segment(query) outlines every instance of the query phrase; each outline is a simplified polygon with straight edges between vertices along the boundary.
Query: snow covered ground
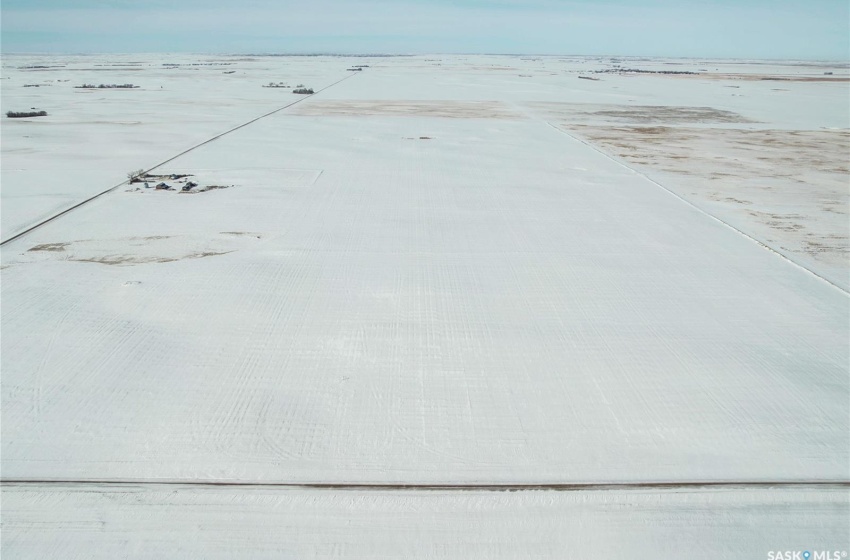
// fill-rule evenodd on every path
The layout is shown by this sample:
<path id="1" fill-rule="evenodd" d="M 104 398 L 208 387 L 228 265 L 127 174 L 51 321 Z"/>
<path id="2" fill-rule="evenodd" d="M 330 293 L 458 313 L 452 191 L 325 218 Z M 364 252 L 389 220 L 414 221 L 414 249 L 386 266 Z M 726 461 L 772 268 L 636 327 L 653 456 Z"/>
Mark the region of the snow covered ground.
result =
<path id="1" fill-rule="evenodd" d="M 4 488 L 4 551 L 13 557 L 112 558 L 124 557 L 225 558 L 483 558 L 681 558 L 684 552 L 690 558 L 713 560 L 719 558 L 767 558 L 769 552 L 839 552 L 846 549 L 847 498 L 839 492 L 814 488 L 795 489 L 655 490 L 553 492 L 364 491 L 306 490 L 252 487 L 242 488 L 145 487 L 137 485 L 80 488 L 72 485 L 35 489 L 13 485 Z"/>
<path id="2" fill-rule="evenodd" d="M 610 556 L 744 558 L 784 549 L 850 550 L 850 375 L 846 182 L 847 66 L 630 60 L 623 68 L 708 70 L 698 75 L 591 73 L 615 65 L 608 59 L 444 56 L 385 58 L 283 57 L 4 57 L 3 104 L 8 110 L 45 109 L 50 116 L 2 121 L 2 235 L 5 240 L 50 216 L 242 123 L 302 100 L 169 161 L 156 174 L 188 174 L 202 186 L 193 192 L 122 186 L 2 246 L 2 403 L 3 549 L 19 556 L 143 556 L 229 556 L 241 550 L 271 557 L 518 557 Z M 701 153 L 693 155 L 698 174 L 635 160 L 617 142 L 658 160 L 688 153 L 679 133 L 717 149 L 723 189 L 703 186 L 713 168 Z M 799 158 L 792 141 L 745 150 L 725 139 L 742 133 L 780 138 L 783 129 L 820 145 L 833 159 Z M 350 485 L 585 485 L 578 489 L 366 489 Z M 780 207 L 802 208 L 794 220 L 815 237 L 765 225 Z M 307 99 L 263 84 L 280 81 L 325 90 Z M 77 83 L 137 83 L 134 90 L 77 90 Z M 761 157 L 771 157 L 770 189 L 755 189 Z M 659 125 L 673 142 L 661 149 L 640 137 Z M 828 258 L 796 250 L 829 238 Z"/>

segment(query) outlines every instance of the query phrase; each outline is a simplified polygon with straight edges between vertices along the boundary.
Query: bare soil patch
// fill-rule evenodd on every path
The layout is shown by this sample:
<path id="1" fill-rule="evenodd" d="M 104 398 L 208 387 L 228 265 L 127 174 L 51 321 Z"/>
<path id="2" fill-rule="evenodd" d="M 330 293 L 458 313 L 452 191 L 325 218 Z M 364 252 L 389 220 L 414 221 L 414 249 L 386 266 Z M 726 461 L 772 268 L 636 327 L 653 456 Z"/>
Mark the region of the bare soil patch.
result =
<path id="1" fill-rule="evenodd" d="M 558 103 L 557 102 L 539 102 L 530 104 L 531 108 L 541 113 L 546 117 L 578 123 L 645 124 L 708 124 L 749 123 L 755 122 L 735 112 L 706 107 L 631 105 Z"/>
<path id="2" fill-rule="evenodd" d="M 775 76 L 756 74 L 715 74 L 708 73 L 697 76 L 697 77 L 715 80 L 730 80 L 753 81 L 773 81 L 796 82 L 850 82 L 850 77 L 834 76 L 795 76 L 791 75 Z M 682 76 L 686 78 L 694 76 Z"/>
<path id="3" fill-rule="evenodd" d="M 293 114 L 315 116 L 408 116 L 458 118 L 515 119 L 523 116 L 498 101 L 399 101 L 365 100 L 363 101 L 319 101 L 301 104 L 294 108 Z"/>
<path id="4" fill-rule="evenodd" d="M 824 75 L 795 75 L 785 74 L 779 75 L 748 73 L 721 73 L 677 71 L 651 71 L 627 69 L 601 71 L 601 73 L 638 77 L 677 79 L 725 80 L 746 81 L 773 81 L 796 82 L 850 82 L 850 77 L 846 76 Z"/>
<path id="5" fill-rule="evenodd" d="M 39 251 L 58 252 L 64 251 L 65 247 L 69 245 L 69 243 L 59 242 L 61 243 L 49 243 L 37 245 L 28 250 L 30 251 L 37 252 Z"/>
<path id="6" fill-rule="evenodd" d="M 701 206 L 709 205 L 713 214 L 721 215 L 731 223 L 771 247 L 790 256 L 803 256 L 809 268 L 818 269 L 839 282 L 850 277 L 850 191 L 847 187 L 850 174 L 850 130 L 750 130 L 654 126 L 650 127 L 631 126 L 603 127 L 569 125 L 569 130 L 652 175 L 658 171 L 672 175 L 660 179 L 662 183 Z"/>
<path id="7" fill-rule="evenodd" d="M 190 259 L 197 259 L 223 255 L 239 250 L 247 243 L 252 243 L 262 238 L 261 234 L 249 232 L 222 232 L 208 236 L 192 235 L 158 235 L 140 236 L 106 239 L 91 239 L 46 243 L 34 246 L 25 253 L 24 261 L 58 260 L 93 263 L 115 266 L 126 266 L 153 263 L 167 263 Z"/>
<path id="8" fill-rule="evenodd" d="M 832 179 L 845 187 L 850 167 L 850 130 L 791 131 L 773 130 L 701 129 L 663 126 L 645 127 L 636 126 L 606 127 L 574 126 L 572 129 L 591 140 L 602 144 L 627 160 L 672 169 L 681 174 L 698 175 L 721 170 L 740 178 L 786 177 L 802 183 L 812 181 L 812 173 L 835 175 Z"/>

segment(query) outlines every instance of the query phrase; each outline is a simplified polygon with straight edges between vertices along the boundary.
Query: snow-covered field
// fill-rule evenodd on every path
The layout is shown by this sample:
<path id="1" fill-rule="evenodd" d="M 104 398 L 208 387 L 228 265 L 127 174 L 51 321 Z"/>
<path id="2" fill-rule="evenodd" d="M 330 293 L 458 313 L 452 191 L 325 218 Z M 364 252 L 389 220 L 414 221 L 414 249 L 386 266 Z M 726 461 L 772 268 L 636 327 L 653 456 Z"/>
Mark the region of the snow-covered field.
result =
<path id="1" fill-rule="evenodd" d="M 2 246 L 2 549 L 16 557 L 130 556 L 459 557 L 759 557 L 771 550 L 850 550 L 850 302 L 848 298 L 848 66 L 786 63 L 585 59 L 560 57 L 213 57 L 128 55 L 103 57 L 3 57 L 3 110 L 47 110 L 48 117 L 2 120 L 2 240 L 118 184 L 115 189 Z M 699 74 L 592 73 L 613 67 L 687 71 Z M 82 83 L 135 84 L 137 89 L 76 89 Z M 305 98 L 269 82 L 312 87 L 319 93 Z M 126 185 L 127 171 L 148 170 L 152 179 Z M 483 487 L 513 484 L 513 493 Z"/>
<path id="2" fill-rule="evenodd" d="M 792 490 L 736 488 L 722 490 L 521 492 L 303 490 L 251 487 L 235 489 L 125 485 L 114 487 L 60 485 L 41 490 L 12 484 L 3 489 L 4 547 L 13 557 L 110 558 L 341 558 L 664 558 L 767 558 L 768 552 L 801 551 L 829 552 L 846 550 L 847 497 L 839 492 L 809 487 Z"/>

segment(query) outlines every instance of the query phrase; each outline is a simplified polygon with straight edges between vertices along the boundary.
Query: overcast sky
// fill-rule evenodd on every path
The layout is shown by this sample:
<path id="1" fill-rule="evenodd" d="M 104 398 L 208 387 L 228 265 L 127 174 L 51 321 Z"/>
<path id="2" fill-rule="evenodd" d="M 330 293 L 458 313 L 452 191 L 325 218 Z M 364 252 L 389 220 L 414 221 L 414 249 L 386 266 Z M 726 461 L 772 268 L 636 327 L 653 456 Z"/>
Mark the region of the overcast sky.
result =
<path id="1" fill-rule="evenodd" d="M 850 59 L 850 2 L 846 0 L 585 0 L 365 0 L 246 0 L 238 1 L 166 0 L 2 0 L 2 51 L 75 53 L 106 52 L 301 53 L 514 53 L 757 58 Z"/>

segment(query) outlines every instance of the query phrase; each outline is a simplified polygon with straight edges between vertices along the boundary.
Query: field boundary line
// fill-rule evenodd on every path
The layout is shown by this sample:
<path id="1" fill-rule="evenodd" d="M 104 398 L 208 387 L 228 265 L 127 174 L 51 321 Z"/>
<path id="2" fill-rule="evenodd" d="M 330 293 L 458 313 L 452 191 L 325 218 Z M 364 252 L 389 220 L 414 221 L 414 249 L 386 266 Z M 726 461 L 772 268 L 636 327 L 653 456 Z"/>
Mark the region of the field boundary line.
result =
<path id="1" fill-rule="evenodd" d="M 609 482 L 587 483 L 393 483 L 325 482 L 262 482 L 215 480 L 143 479 L 105 479 L 101 480 L 55 479 L 25 479 L 5 478 L 0 480 L 0 486 L 80 486 L 84 487 L 101 486 L 161 486 L 256 488 L 300 489 L 352 491 L 452 491 L 475 492 L 518 492 L 541 491 L 576 492 L 585 491 L 698 490 L 729 489 L 767 489 L 822 488 L 838 490 L 850 490 L 850 480 L 774 481 L 684 481 Z"/>

